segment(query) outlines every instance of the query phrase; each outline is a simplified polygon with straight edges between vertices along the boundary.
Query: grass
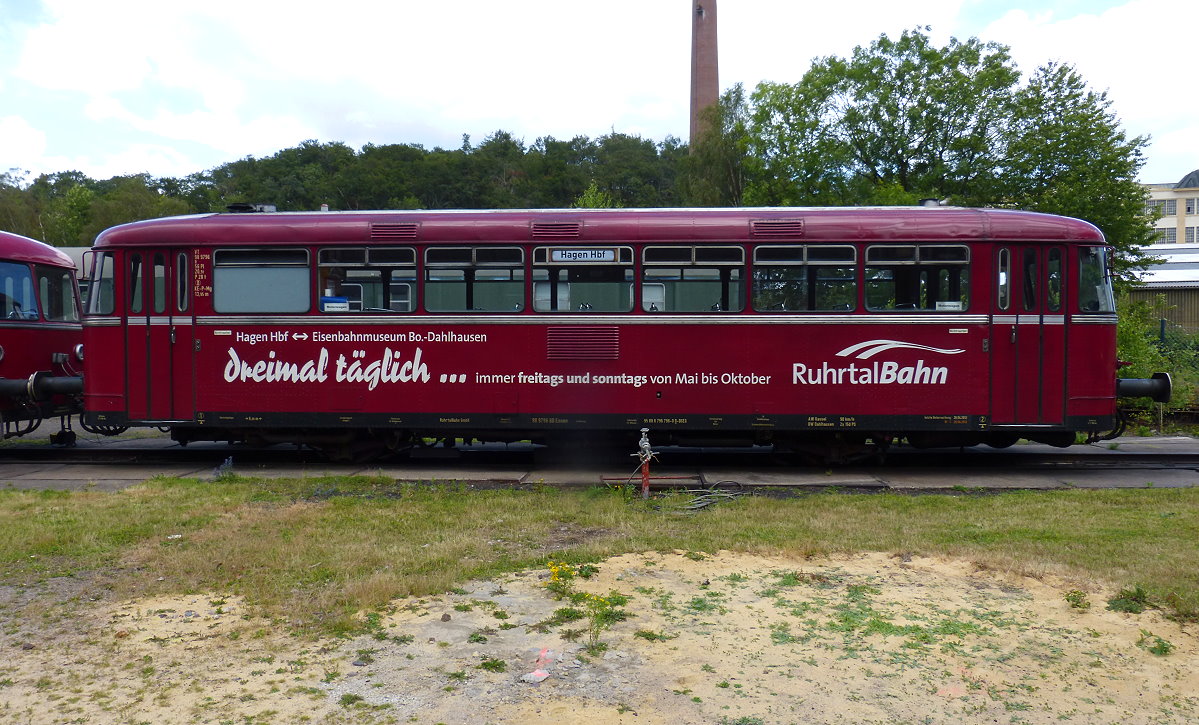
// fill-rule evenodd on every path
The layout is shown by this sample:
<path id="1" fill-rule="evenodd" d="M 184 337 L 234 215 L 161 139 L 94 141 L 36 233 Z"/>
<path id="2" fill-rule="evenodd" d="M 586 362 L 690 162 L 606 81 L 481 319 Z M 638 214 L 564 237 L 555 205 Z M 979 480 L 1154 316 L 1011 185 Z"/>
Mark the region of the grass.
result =
<path id="1" fill-rule="evenodd" d="M 552 560 L 580 565 L 620 553 L 651 550 L 713 551 L 723 549 L 804 556 L 837 552 L 879 551 L 962 557 L 985 567 L 1029 574 L 1071 573 L 1144 594 L 1147 601 L 1182 619 L 1199 620 L 1199 489 L 1014 492 L 979 498 L 836 493 L 782 500 L 748 496 L 689 517 L 668 516 L 636 500 L 630 502 L 606 490 L 469 490 L 461 486 L 397 485 L 389 479 L 367 477 L 290 480 L 231 478 L 219 482 L 161 479 L 118 492 L 32 492 L 0 489 L 0 583 L 24 584 L 60 577 L 99 577 L 119 596 L 201 592 L 242 595 L 265 615 L 285 618 L 292 627 L 337 631 L 362 630 L 361 612 L 377 611 L 396 598 L 446 592 L 465 581 L 545 566 Z M 804 579 L 801 573 L 779 573 L 782 587 Z"/>

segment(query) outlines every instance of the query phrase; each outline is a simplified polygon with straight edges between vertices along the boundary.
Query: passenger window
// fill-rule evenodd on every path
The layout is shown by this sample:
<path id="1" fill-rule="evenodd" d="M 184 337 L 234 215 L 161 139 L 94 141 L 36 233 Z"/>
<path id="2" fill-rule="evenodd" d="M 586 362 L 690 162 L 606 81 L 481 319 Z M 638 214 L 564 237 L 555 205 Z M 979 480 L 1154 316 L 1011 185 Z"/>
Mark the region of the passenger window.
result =
<path id="1" fill-rule="evenodd" d="M 926 245 L 879 245 L 868 247 L 866 251 L 865 280 L 865 297 L 867 309 L 874 311 L 923 311 L 960 312 L 969 308 L 969 249 L 960 245 Z"/>
<path id="2" fill-rule="evenodd" d="M 153 258 L 153 308 L 154 314 L 163 314 L 166 310 L 166 271 L 164 255 L 160 253 L 156 253 Z"/>
<path id="3" fill-rule="evenodd" d="M 79 322 L 79 313 L 75 294 L 74 275 L 72 271 L 63 268 L 37 265 L 35 271 L 38 282 L 39 297 L 43 316 L 47 321 L 72 322 Z"/>
<path id="4" fill-rule="evenodd" d="M 1011 290 L 1011 255 L 1009 249 L 1004 248 L 999 251 L 997 289 L 997 305 L 1000 310 L 1006 310 L 1010 308 Z"/>
<path id="5" fill-rule="evenodd" d="M 424 307 L 429 312 L 460 312 L 464 311 L 519 312 L 525 308 L 524 251 L 516 247 L 435 247 L 426 249 L 425 262 Z"/>
<path id="6" fill-rule="evenodd" d="M 311 305 L 308 251 L 304 249 L 241 249 L 237 250 L 219 250 L 214 253 L 213 266 L 213 309 L 219 313 L 299 313 L 308 311 Z"/>
<path id="7" fill-rule="evenodd" d="M 770 246 L 755 247 L 753 277 L 753 306 L 756 311 L 765 312 L 817 311 L 850 311 L 856 308 L 856 250 L 849 246 Z"/>
<path id="8" fill-rule="evenodd" d="M 318 252 L 320 311 L 331 313 L 343 312 L 404 313 L 413 311 L 413 288 L 415 284 L 416 256 L 414 248 L 402 247 L 382 247 L 378 248 L 325 248 Z"/>
<path id="9" fill-rule="evenodd" d="M 1038 302 L 1038 293 L 1037 289 L 1038 277 L 1037 250 L 1033 248 L 1026 248 L 1023 253 L 1023 310 L 1029 312 L 1037 310 Z"/>
<path id="10" fill-rule="evenodd" d="M 176 312 L 187 312 L 190 300 L 189 287 L 190 280 L 188 273 L 189 268 L 188 261 L 188 255 L 184 252 L 180 252 L 176 258 L 175 272 L 176 294 Z"/>
<path id="11" fill-rule="evenodd" d="M 1062 250 L 1058 248 L 1051 248 L 1048 253 L 1047 259 L 1046 288 L 1046 309 L 1050 312 L 1060 312 L 1062 304 Z"/>
<path id="12" fill-rule="evenodd" d="M 648 312 L 740 312 L 744 306 L 744 249 L 734 246 L 673 246 L 647 246 L 643 251 L 642 290 L 642 309 Z"/>
<path id="13" fill-rule="evenodd" d="M 10 262 L 0 262 L 0 318 L 12 320 L 38 320 L 38 308 L 34 292 L 33 278 L 28 265 Z"/>
<path id="14" fill-rule="evenodd" d="M 140 254 L 133 254 L 130 258 L 130 270 L 129 279 L 131 283 L 130 288 L 129 311 L 133 314 L 139 314 L 143 312 L 144 294 L 143 278 L 144 274 L 144 267 L 142 263 L 142 258 Z"/>
<path id="15" fill-rule="evenodd" d="M 533 305 L 536 312 L 630 312 L 633 307 L 633 250 L 629 247 L 538 247 L 533 250 Z"/>

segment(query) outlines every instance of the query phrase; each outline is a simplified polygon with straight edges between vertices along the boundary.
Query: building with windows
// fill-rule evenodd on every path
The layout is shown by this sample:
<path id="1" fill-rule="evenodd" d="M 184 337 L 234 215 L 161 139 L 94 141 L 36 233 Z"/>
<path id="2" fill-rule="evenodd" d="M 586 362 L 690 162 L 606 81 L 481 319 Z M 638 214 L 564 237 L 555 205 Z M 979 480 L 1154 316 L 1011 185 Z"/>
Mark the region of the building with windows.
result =
<path id="1" fill-rule="evenodd" d="M 1155 224 L 1156 244 L 1186 243 L 1191 244 L 1199 243 L 1199 169 L 1188 174 L 1176 184 L 1146 184 L 1151 199 L 1146 203 L 1151 210 L 1156 209 L 1161 216 Z"/>
<path id="2" fill-rule="evenodd" d="M 1151 210 L 1156 209 L 1160 215 L 1155 224 L 1156 239 L 1154 244 L 1143 249 L 1157 261 L 1140 274 L 1141 286 L 1131 292 L 1131 300 L 1149 302 L 1161 318 L 1181 330 L 1190 333 L 1199 333 L 1199 169 L 1188 174 L 1176 184 L 1145 184 L 1150 196 L 1147 205 Z"/>

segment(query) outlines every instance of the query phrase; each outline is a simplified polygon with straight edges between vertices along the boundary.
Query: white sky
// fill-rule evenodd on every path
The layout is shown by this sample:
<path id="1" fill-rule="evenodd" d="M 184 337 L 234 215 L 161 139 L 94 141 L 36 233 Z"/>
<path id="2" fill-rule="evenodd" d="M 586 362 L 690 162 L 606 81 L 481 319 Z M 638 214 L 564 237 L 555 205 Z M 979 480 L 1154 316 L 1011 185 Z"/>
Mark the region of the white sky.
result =
<path id="1" fill-rule="evenodd" d="M 408 143 L 457 149 L 467 133 L 473 145 L 504 129 L 530 144 L 539 137 L 599 136 L 615 131 L 662 141 L 668 134 L 686 140 L 689 114 L 690 0 L 508 0 L 337 0 L 207 0 L 191 3 L 148 0 L 0 0 L 0 170 L 23 169 L 32 174 L 76 169 L 95 179 L 134 173 L 181 177 L 247 156 L 265 157 L 309 139 L 350 145 Z M 720 85 L 796 82 L 817 56 L 849 56 L 854 46 L 928 24 L 936 41 L 974 36 L 1008 45 L 1025 75 L 1050 59 L 1074 64 L 1095 90 L 1107 90 L 1128 134 L 1152 137 L 1142 181 L 1172 183 L 1199 166 L 1199 66 L 1195 54 L 1199 4 L 1194 0 L 861 0 L 827 3 L 804 0 L 723 0 L 719 7 Z"/>

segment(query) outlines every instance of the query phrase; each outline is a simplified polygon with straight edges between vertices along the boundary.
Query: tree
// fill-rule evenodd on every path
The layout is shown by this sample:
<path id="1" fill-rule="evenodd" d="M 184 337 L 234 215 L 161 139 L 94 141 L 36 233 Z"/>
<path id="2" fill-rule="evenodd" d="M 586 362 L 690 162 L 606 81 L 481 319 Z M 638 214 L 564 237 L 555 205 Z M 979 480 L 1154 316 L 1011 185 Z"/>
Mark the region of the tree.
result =
<path id="1" fill-rule="evenodd" d="M 574 208 L 587 209 L 612 208 L 620 208 L 620 203 L 613 195 L 606 191 L 600 189 L 593 180 L 588 187 L 575 201 L 571 206 Z"/>
<path id="2" fill-rule="evenodd" d="M 690 206 L 706 207 L 721 206 L 741 206 L 744 194 L 746 168 L 749 162 L 747 125 L 749 120 L 749 105 L 743 86 L 739 83 L 723 93 L 717 103 L 701 111 L 700 137 L 693 141 L 688 155 L 682 159 L 680 190 L 684 203 Z"/>
<path id="3" fill-rule="evenodd" d="M 1009 116 L 1018 75 L 1005 46 L 972 38 L 964 42 L 953 39 L 943 48 L 934 47 L 928 36 L 916 29 L 893 41 L 884 34 L 867 48 L 857 47 L 849 60 L 833 57 L 817 60 L 801 81 L 793 86 L 762 84 L 754 94 L 754 149 L 766 162 L 767 178 L 786 173 L 801 193 L 845 203 L 876 203 L 879 191 L 885 198 L 913 201 L 925 196 L 959 196 L 988 184 L 997 165 L 1005 120 Z M 777 188 L 769 196 L 781 196 Z"/>
<path id="4" fill-rule="evenodd" d="M 1135 179 L 1144 162 L 1145 137 L 1127 139 L 1105 93 L 1093 93 L 1071 66 L 1051 63 L 1037 69 L 1027 85 L 1015 94 L 1014 114 L 1002 170 L 998 180 L 999 198 L 1011 206 L 1082 218 L 1098 226 L 1117 251 L 1115 269 L 1120 286 L 1128 286 L 1132 271 L 1144 267 L 1146 259 L 1137 246 L 1152 243 L 1152 220 L 1145 208 L 1146 191 Z"/>
<path id="5" fill-rule="evenodd" d="M 938 198 L 965 205 L 1015 207 L 1077 217 L 1096 223 L 1118 251 L 1116 270 L 1123 275 L 1143 264 L 1135 246 L 1149 240 L 1144 192 L 1135 179 L 1143 161 L 1144 138 L 1126 138 L 1105 94 L 1091 92 L 1072 66 L 1051 63 L 1039 68 L 1024 82 L 1004 45 L 971 39 L 936 47 L 919 27 L 893 40 L 883 35 L 867 48 L 857 47 L 850 58 L 820 58 L 796 85 L 760 84 L 753 94 L 748 144 L 760 166 L 747 172 L 746 202 L 756 204 L 911 204 L 922 198 Z"/>
<path id="6" fill-rule="evenodd" d="M 23 188 L 27 172 L 11 168 L 8 172 L 0 173 L 0 229 L 30 237 L 38 237 L 37 213 L 33 197 Z"/>

